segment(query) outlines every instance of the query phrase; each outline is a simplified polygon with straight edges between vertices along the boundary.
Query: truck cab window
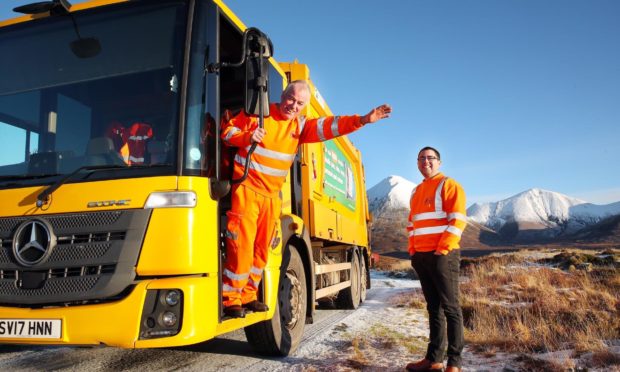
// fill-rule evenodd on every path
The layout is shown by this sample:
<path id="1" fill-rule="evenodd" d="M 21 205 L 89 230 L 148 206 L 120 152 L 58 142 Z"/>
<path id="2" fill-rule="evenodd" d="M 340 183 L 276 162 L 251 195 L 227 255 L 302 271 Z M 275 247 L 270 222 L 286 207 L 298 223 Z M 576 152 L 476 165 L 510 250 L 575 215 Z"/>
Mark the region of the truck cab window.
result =
<path id="1" fill-rule="evenodd" d="M 74 54 L 68 41 L 76 39 L 73 23 L 69 17 L 52 17 L 36 20 L 27 25 L 19 24 L 6 28 L 0 36 L 1 54 L 20 63 L 2 63 L 0 74 L 0 118 L 3 142 L 12 144 L 0 150 L 0 177 L 19 176 L 24 184 L 42 184 L 54 181 L 40 178 L 41 174 L 64 175 L 84 166 L 99 165 L 125 165 L 129 172 L 101 172 L 97 178 L 135 177 L 135 172 L 158 173 L 172 173 L 176 157 L 179 97 L 178 82 L 181 76 L 185 34 L 186 4 L 163 1 L 145 6 L 126 4 L 110 5 L 114 12 L 75 12 L 73 16 L 80 27 L 80 34 L 98 38 L 102 52 L 88 58 L 81 58 Z M 166 170 L 158 165 L 170 165 Z M 159 167 L 144 170 L 154 164 Z"/>

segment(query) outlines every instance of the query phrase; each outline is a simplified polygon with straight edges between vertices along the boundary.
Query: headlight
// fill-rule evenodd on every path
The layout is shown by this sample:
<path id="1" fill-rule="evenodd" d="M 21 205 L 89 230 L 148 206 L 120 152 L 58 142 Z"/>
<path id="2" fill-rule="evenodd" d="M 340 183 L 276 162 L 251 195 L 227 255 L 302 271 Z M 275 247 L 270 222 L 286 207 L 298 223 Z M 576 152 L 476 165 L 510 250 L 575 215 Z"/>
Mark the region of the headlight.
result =
<path id="1" fill-rule="evenodd" d="M 171 290 L 165 295 L 164 302 L 169 306 L 174 306 L 178 304 L 179 302 L 180 297 L 180 293 L 179 292 L 175 290 Z"/>
<path id="2" fill-rule="evenodd" d="M 176 192 L 155 192 L 150 194 L 144 206 L 145 209 L 160 208 L 185 207 L 195 207 L 197 203 L 197 197 L 194 191 L 178 191 Z"/>

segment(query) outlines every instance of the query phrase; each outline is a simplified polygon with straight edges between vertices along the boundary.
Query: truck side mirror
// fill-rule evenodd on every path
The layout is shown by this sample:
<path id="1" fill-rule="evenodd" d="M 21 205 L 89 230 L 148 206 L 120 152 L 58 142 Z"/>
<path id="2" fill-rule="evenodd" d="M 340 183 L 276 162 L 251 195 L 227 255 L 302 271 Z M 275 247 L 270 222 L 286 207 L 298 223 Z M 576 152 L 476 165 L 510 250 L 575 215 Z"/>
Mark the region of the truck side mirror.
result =
<path id="1" fill-rule="evenodd" d="M 262 113 L 265 116 L 269 116 L 268 81 L 269 62 L 268 60 L 273 54 L 273 46 L 269 38 L 259 30 L 255 28 L 250 28 L 247 32 L 247 51 L 246 70 L 245 87 L 244 108 L 245 114 L 258 116 Z"/>

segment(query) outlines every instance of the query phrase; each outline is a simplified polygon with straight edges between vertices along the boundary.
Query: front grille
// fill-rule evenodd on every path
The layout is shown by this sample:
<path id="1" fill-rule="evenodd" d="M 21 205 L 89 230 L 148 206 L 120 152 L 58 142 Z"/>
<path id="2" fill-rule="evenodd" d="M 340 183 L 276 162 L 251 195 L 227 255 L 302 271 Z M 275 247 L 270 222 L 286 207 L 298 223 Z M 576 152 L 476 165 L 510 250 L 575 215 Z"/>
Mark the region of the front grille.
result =
<path id="1" fill-rule="evenodd" d="M 14 282 L 0 281 L 0 296 L 9 296 L 13 297 L 13 304 L 24 297 L 41 296 L 52 296 L 83 293 L 92 290 L 99 278 L 95 276 L 85 276 L 83 277 L 74 277 L 62 280 L 54 279 L 50 279 L 46 280 L 42 288 L 38 289 L 23 289 L 16 287 Z"/>
<path id="2" fill-rule="evenodd" d="M 81 213 L 61 215 L 43 216 L 52 226 L 56 230 L 77 229 L 85 227 L 85 226 L 94 228 L 112 225 L 117 222 L 122 215 L 124 211 L 112 211 L 108 212 Z M 32 219 L 29 217 L 15 217 L 13 218 L 8 218 L 0 219 L 0 231 L 13 231 L 17 226 L 23 222 Z"/>
<path id="3" fill-rule="evenodd" d="M 17 271 L 15 270 L 0 270 L 0 280 L 3 279 L 16 279 L 17 277 Z"/>
<path id="4" fill-rule="evenodd" d="M 100 300 L 119 296 L 132 286 L 135 276 L 135 268 L 151 211 L 147 210 L 112 211 L 26 217 L 0 218 L 0 303 L 7 305 L 33 305 L 82 303 L 94 300 Z M 31 267 L 24 267 L 15 259 L 12 246 L 15 233 L 19 225 L 34 218 L 44 220 L 51 225 L 53 233 L 56 237 L 56 245 L 45 260 Z"/>
<path id="5" fill-rule="evenodd" d="M 57 245 L 47 261 L 52 263 L 59 262 L 99 258 L 105 255 L 112 245 L 110 242 L 117 241 L 121 241 L 125 239 L 126 231 L 120 232 L 107 232 L 101 233 L 79 234 L 74 235 L 57 237 Z M 7 239 L 10 242 L 5 246 L 0 247 L 0 265 L 4 263 L 15 263 L 11 252 L 12 250 L 11 241 Z"/>

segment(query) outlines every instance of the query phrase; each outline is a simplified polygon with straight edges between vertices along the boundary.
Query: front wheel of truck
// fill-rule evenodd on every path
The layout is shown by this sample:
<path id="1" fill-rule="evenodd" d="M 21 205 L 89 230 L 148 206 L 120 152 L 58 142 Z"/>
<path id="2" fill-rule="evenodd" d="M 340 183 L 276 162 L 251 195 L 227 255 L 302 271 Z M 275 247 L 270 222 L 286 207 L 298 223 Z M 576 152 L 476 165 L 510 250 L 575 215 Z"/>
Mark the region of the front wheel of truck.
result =
<path id="1" fill-rule="evenodd" d="M 307 296 L 306 278 L 303 263 L 296 247 L 289 245 L 284 253 L 279 282 L 277 304 L 273 318 L 244 328 L 247 340 L 258 353 L 269 355 L 286 356 L 294 352 L 300 343 L 304 329 L 306 316 Z"/>

